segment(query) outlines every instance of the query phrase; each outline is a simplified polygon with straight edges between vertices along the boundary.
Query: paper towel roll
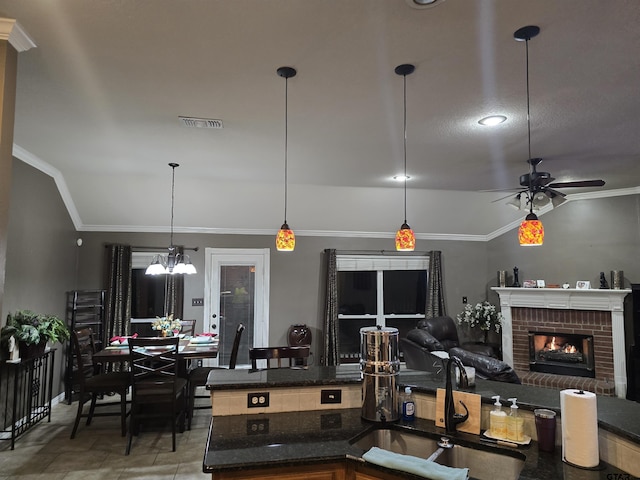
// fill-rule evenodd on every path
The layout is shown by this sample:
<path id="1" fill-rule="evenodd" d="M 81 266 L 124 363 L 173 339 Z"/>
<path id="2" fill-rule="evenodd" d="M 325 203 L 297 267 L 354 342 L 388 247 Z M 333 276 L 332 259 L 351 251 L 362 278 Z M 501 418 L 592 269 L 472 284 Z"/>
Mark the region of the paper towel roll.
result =
<path id="1" fill-rule="evenodd" d="M 587 468 L 597 467 L 599 463 L 598 428 L 597 413 L 597 396 L 593 393 L 581 390 L 569 389 L 560 392 L 562 429 L 562 442 L 563 460 L 571 464 Z"/>

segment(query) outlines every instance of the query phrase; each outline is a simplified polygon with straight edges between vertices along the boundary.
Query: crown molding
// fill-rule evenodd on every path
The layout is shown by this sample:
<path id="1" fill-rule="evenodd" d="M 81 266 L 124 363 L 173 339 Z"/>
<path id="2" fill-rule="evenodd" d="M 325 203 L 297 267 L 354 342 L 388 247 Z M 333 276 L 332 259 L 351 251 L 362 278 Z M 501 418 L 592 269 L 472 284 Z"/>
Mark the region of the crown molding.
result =
<path id="1" fill-rule="evenodd" d="M 19 23 L 15 19 L 0 18 L 0 40 L 8 40 L 11 45 L 19 52 L 23 52 L 38 46 L 35 43 Z"/>
<path id="2" fill-rule="evenodd" d="M 12 152 L 13 156 L 26 163 L 49 176 L 53 178 L 63 201 L 65 205 L 76 230 L 80 231 L 82 226 L 82 222 L 62 174 L 60 171 L 35 155 L 14 143 Z"/>
<path id="3" fill-rule="evenodd" d="M 101 232 L 138 233 L 170 233 L 169 226 L 100 225 L 83 224 L 61 172 L 43 160 L 18 145 L 13 144 L 13 155 L 20 160 L 45 173 L 53 178 L 74 225 L 76 231 Z M 479 242 L 488 242 L 520 226 L 521 220 L 517 220 L 485 235 L 459 234 L 415 233 L 416 239 L 425 240 Z M 391 239 L 395 237 L 395 232 L 338 231 L 324 230 L 295 230 L 296 236 L 305 237 L 364 238 L 378 239 L 387 238 Z M 261 235 L 270 236 L 277 234 L 277 229 L 248 229 L 226 228 L 188 227 L 174 227 L 174 233 L 192 233 L 238 235 Z M 629 188 L 567 195 L 567 201 L 555 208 L 561 208 L 571 201 L 594 199 L 640 194 L 640 186 Z M 551 205 L 547 205 L 536 212 L 539 217 L 554 209 Z"/>

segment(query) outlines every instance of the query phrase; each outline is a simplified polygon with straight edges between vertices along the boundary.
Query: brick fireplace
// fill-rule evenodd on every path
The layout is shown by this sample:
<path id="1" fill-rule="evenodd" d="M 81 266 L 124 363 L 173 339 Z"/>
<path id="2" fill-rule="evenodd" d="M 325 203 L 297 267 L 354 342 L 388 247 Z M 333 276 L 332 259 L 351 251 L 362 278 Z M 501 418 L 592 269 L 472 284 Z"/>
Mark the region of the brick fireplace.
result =
<path id="1" fill-rule="evenodd" d="M 502 313 L 505 318 L 502 333 L 503 358 L 519 373 L 523 383 L 550 388 L 582 388 L 600 394 L 626 398 L 626 370 L 623 301 L 630 290 L 603 290 L 499 288 L 491 288 L 499 294 Z M 531 335 L 537 332 L 557 333 L 559 337 L 591 337 L 594 362 L 592 379 L 583 376 L 541 372 L 531 367 L 532 359 L 530 352 Z"/>

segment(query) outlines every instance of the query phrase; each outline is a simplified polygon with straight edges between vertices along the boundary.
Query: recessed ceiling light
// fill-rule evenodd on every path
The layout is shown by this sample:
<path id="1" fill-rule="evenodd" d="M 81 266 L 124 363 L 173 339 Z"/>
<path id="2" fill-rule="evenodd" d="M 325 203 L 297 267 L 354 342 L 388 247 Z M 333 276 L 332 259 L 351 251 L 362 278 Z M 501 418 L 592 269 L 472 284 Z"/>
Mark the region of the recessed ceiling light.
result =
<path id="1" fill-rule="evenodd" d="M 502 115 L 491 115 L 493 116 L 488 116 L 483 118 L 478 121 L 479 124 L 486 126 L 494 126 L 502 123 L 506 121 L 507 117 Z"/>
<path id="2" fill-rule="evenodd" d="M 397 181 L 402 181 L 409 180 L 411 177 L 407 175 L 406 177 L 404 174 L 394 175 L 393 179 Z"/>
<path id="3" fill-rule="evenodd" d="M 446 0 L 406 0 L 406 2 L 409 6 L 413 8 L 420 9 L 430 8 L 440 4 Z"/>

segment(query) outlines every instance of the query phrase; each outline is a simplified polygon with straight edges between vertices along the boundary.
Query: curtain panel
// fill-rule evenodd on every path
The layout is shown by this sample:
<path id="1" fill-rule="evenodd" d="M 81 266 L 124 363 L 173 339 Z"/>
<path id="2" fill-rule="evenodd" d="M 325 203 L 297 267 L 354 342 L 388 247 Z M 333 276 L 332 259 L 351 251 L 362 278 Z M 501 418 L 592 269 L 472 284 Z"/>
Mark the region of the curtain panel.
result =
<path id="1" fill-rule="evenodd" d="M 132 250 L 130 245 L 112 244 L 106 246 L 106 271 L 105 288 L 106 292 L 105 325 L 106 336 L 107 340 L 114 336 L 130 335 L 130 327 L 132 292 Z"/>
<path id="2" fill-rule="evenodd" d="M 425 318 L 432 318 L 442 316 L 446 316 L 446 309 L 444 293 L 442 266 L 442 260 L 441 251 L 429 251 L 429 265 L 427 291 L 427 301 L 425 313 Z"/>
<path id="3" fill-rule="evenodd" d="M 336 249 L 325 249 L 324 254 L 326 282 L 325 285 L 325 297 L 324 320 L 323 328 L 324 332 L 324 336 L 322 362 L 323 365 L 333 366 L 339 364 L 338 322 L 338 307 L 337 274 L 336 253 Z"/>

